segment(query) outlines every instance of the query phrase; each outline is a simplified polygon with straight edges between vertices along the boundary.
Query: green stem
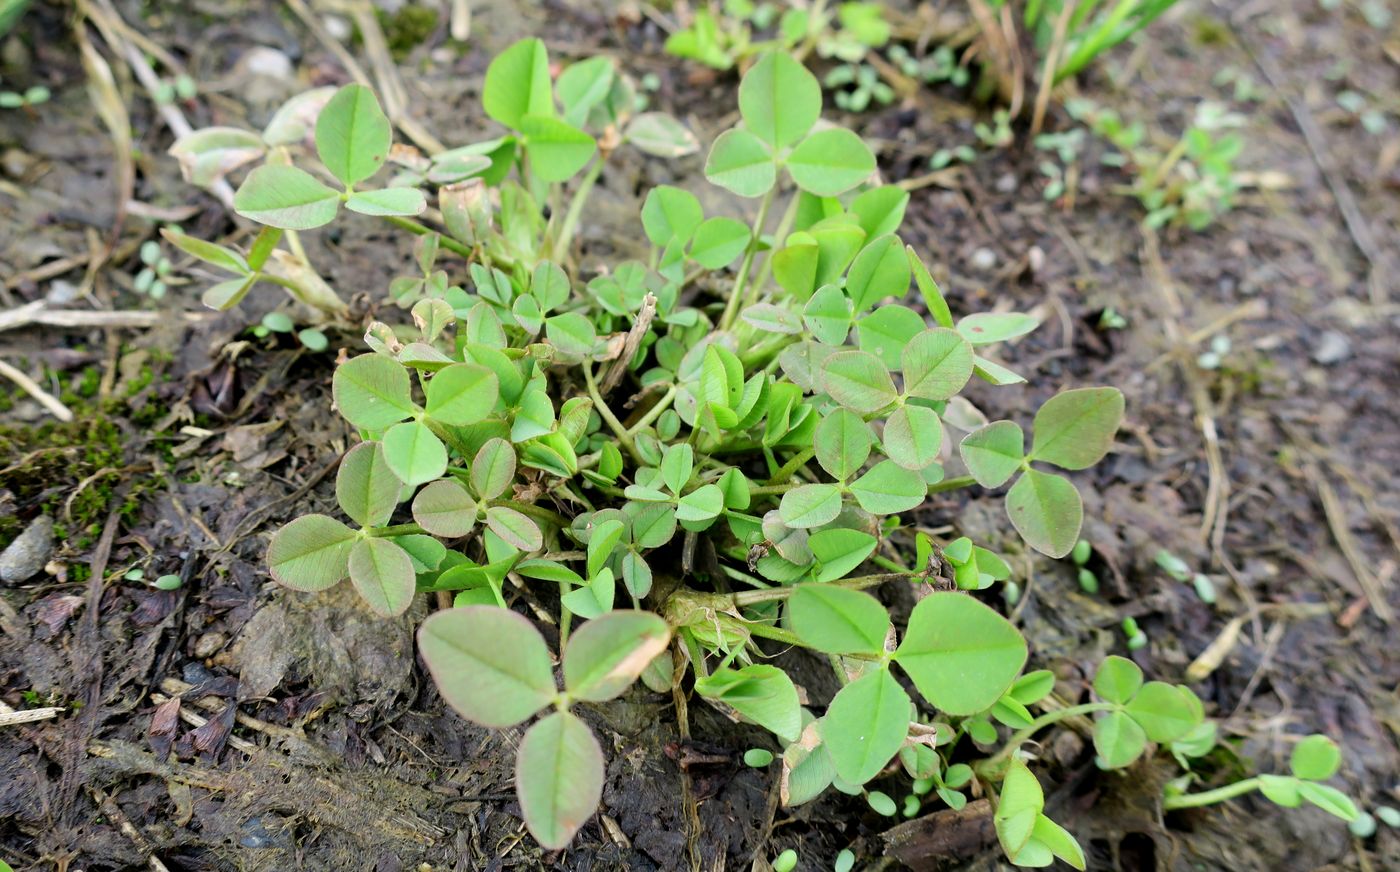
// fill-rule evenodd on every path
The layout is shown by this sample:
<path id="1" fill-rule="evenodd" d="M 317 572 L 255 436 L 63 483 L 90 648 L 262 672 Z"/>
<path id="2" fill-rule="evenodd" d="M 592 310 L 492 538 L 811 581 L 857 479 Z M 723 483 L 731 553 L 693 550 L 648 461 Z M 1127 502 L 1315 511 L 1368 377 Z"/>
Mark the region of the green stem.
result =
<path id="1" fill-rule="evenodd" d="M 971 476 L 961 476 L 942 481 L 932 485 L 928 489 L 929 494 L 941 493 L 972 486 L 977 484 L 976 479 Z"/>
<path id="2" fill-rule="evenodd" d="M 759 486 L 750 488 L 750 494 L 755 496 L 760 495 L 767 495 L 782 494 L 799 486 L 800 482 L 795 483 L 790 482 L 785 484 Z"/>
<path id="3" fill-rule="evenodd" d="M 697 675 L 702 678 L 708 677 L 709 672 L 705 662 L 704 652 L 697 642 L 689 629 L 681 628 L 680 634 Z"/>
<path id="4" fill-rule="evenodd" d="M 1166 797 L 1163 802 L 1163 810 L 1171 810 L 1206 806 L 1229 800 L 1260 788 L 1260 778 L 1254 777 L 1207 791 Z"/>
<path id="5" fill-rule="evenodd" d="M 416 235 L 422 236 L 436 231 L 429 227 L 411 219 L 400 216 L 382 216 L 387 222 Z M 474 253 L 471 248 L 445 234 L 440 234 L 440 246 L 471 260 Z"/>
<path id="6" fill-rule="evenodd" d="M 616 436 L 618 440 L 639 465 L 645 465 L 642 459 L 638 454 L 630 434 L 603 399 L 598 389 L 591 364 L 584 364 L 583 371 L 587 390 L 596 410 Z"/>
<path id="7" fill-rule="evenodd" d="M 738 314 L 748 276 L 758 249 L 760 237 L 777 190 L 776 183 L 764 196 L 752 229 L 752 236 L 718 326 L 719 331 L 727 331 Z"/>
<path id="8" fill-rule="evenodd" d="M 1009 739 L 998 753 L 985 761 L 988 766 L 992 766 L 1007 758 L 1021 745 L 1042 728 L 1068 718 L 1101 711 L 1109 711 L 1119 708 L 1118 704 L 1102 702 L 1100 703 L 1087 703 L 1045 713 L 1035 719 L 1026 727 L 1016 733 Z"/>
<path id="9" fill-rule="evenodd" d="M 365 535 L 378 538 L 383 537 L 393 537 L 412 534 L 421 534 L 427 532 L 416 523 L 406 523 L 392 526 L 369 528 L 364 529 Z"/>
<path id="10" fill-rule="evenodd" d="M 670 407 L 678 393 L 678 386 L 673 384 L 667 391 L 632 427 L 628 428 L 628 434 L 635 434 L 655 422 L 666 409 Z"/>
<path id="11" fill-rule="evenodd" d="M 774 485 L 789 481 L 795 472 L 815 455 L 815 448 L 807 448 L 792 457 L 769 478 L 768 485 Z"/>
<path id="12" fill-rule="evenodd" d="M 604 163 L 604 159 L 601 155 L 595 159 L 573 195 L 553 247 L 553 254 L 556 262 L 561 262 L 567 255 L 577 228 L 584 206 L 601 173 Z"/>

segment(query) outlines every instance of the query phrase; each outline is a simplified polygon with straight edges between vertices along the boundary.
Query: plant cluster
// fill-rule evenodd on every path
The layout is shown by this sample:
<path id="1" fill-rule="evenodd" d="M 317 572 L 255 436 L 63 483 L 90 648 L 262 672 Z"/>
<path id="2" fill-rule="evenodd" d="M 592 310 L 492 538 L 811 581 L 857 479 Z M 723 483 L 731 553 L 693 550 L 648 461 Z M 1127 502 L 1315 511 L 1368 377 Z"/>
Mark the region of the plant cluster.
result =
<path id="1" fill-rule="evenodd" d="M 1182 225 L 1202 231 L 1233 206 L 1241 175 L 1234 165 L 1244 146 L 1244 137 L 1234 130 L 1244 123 L 1243 117 L 1215 101 L 1204 101 L 1197 105 L 1192 121 L 1170 147 L 1162 150 L 1149 142 L 1145 126 L 1140 122 L 1127 123 L 1114 110 L 1095 106 L 1088 101 L 1078 100 L 1066 104 L 1070 114 L 1118 149 L 1102 159 L 1104 163 L 1129 169 L 1134 179 L 1125 192 L 1137 199 L 1147 211 L 1146 222 L 1149 226 Z"/>
<path id="2" fill-rule="evenodd" d="M 1083 869 L 1083 850 L 1044 810 L 1044 796 L 1019 749 L 1040 729 L 1071 715 L 1099 714 L 1094 743 L 1104 768 L 1124 768 L 1159 745 L 1188 760 L 1214 746 L 1214 730 L 1189 688 L 1147 681 L 1130 661 L 1110 657 L 1094 682 L 1095 702 L 1064 704 L 1049 671 L 1024 672 L 1029 646 L 1011 621 L 973 595 L 1013 576 L 1004 557 L 966 537 L 944 542 L 901 520 L 937 492 L 974 485 L 1003 488 L 1009 521 L 1031 548 L 1062 558 L 1079 542 L 1083 503 L 1067 472 L 1091 467 L 1109 451 L 1123 412 L 1123 395 L 1108 386 L 1063 391 L 1042 404 L 1029 425 L 984 419 L 960 394 L 973 377 L 1001 386 L 1025 381 L 991 357 L 991 348 L 1034 330 L 1036 319 L 1016 312 L 954 315 L 919 255 L 898 236 L 908 193 L 872 182 L 876 156 L 854 132 L 822 124 L 819 81 L 786 53 L 763 53 L 739 85 L 740 123 L 717 137 L 704 164 L 708 181 L 759 204 L 752 224 L 706 214 L 694 193 L 663 185 L 647 194 L 639 220 L 652 249 L 648 261 L 624 261 L 585 280 L 570 269 L 572 229 L 603 160 L 582 125 L 612 112 L 602 83 L 581 92 L 571 66 L 552 82 L 543 43 L 525 39 L 491 62 L 482 95 L 486 113 L 513 132 L 457 153 L 466 180 L 433 180 L 433 160 L 384 187 L 364 187 L 389 159 L 391 131 L 371 93 L 353 84 L 334 93 L 307 124 L 325 172 L 303 170 L 278 157 L 250 172 L 234 198 L 240 213 L 267 226 L 248 254 L 175 234 L 176 245 L 251 282 L 263 276 L 281 237 L 334 221 L 341 208 L 411 220 L 434 190 L 445 233 L 421 227 L 416 274 L 395 282 L 390 295 L 412 312 L 412 325 L 370 324 L 367 351 L 338 365 L 332 383 L 335 406 L 363 439 L 342 458 L 334 489 L 345 521 L 318 513 L 296 518 L 272 536 L 267 559 L 275 580 L 297 591 L 322 591 L 348 578 L 371 610 L 401 616 L 420 592 L 448 593 L 454 602 L 422 623 L 418 646 L 445 701 L 466 718 L 492 728 L 521 724 L 552 708 L 526 731 L 515 778 L 526 825 L 544 847 L 562 848 L 595 810 L 605 782 L 603 752 L 574 707 L 613 699 L 640 677 L 651 688 L 692 692 L 725 713 L 768 730 L 782 751 L 751 762 L 779 766 L 783 802 L 805 803 L 833 786 L 893 815 L 894 801 L 868 784 L 906 773 L 906 815 L 934 800 L 959 809 L 971 794 L 997 797 L 996 830 L 1011 861 L 1037 867 L 1057 857 Z M 827 657 L 842 687 L 829 701 L 805 704 L 790 674 L 767 661 L 764 639 Z M 869 588 L 901 582 L 917 601 L 900 627 Z M 592 163 L 564 207 L 560 185 Z M 1216 800 L 1183 791 L 1167 800 L 1181 807 Z M 527 594 L 538 623 L 508 608 Z M 467 258 L 467 270 L 438 264 L 447 252 Z M 562 686 L 542 626 L 557 639 Z M 1324 767 L 1310 766 L 1297 776 L 1314 785 Z M 968 474 L 948 477 L 947 463 L 961 462 Z M 923 310 L 905 302 L 912 283 Z M 214 294 L 218 305 L 247 290 Z"/>
<path id="3" fill-rule="evenodd" d="M 791 6 L 781 10 L 778 3 L 747 0 L 725 0 L 718 11 L 704 5 L 696 10 L 687 26 L 672 33 L 666 41 L 665 50 L 674 56 L 694 60 L 719 70 L 726 70 L 768 51 L 806 55 L 814 50 L 820 56 L 858 65 L 870 50 L 882 47 L 890 40 L 890 30 L 881 2 L 842 2 L 829 10 L 824 3 Z"/>

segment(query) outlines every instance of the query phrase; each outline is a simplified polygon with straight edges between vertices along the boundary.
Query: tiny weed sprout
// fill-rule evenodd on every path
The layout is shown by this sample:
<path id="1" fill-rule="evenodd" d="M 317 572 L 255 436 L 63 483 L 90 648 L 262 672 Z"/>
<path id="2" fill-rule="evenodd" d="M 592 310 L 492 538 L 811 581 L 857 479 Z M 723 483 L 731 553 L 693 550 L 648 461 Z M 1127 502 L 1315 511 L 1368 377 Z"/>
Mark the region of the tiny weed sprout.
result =
<path id="1" fill-rule="evenodd" d="M 738 86 L 739 120 L 710 146 L 703 171 L 713 185 L 756 203 L 751 223 L 707 213 L 696 193 L 663 185 L 646 194 L 637 227 L 651 253 L 581 276 L 573 248 L 574 234 L 608 154 L 624 142 L 668 158 L 698 147 L 670 116 L 634 112 L 636 92 L 608 59 L 580 60 L 553 78 L 543 42 L 529 38 L 510 47 L 488 67 L 481 100 L 503 135 L 429 157 L 391 148 L 391 129 L 372 92 L 356 84 L 295 97 L 262 133 L 201 131 L 175 147 L 192 179 L 204 184 L 254 162 L 234 197 L 239 213 L 264 225 L 246 253 L 169 230 L 165 237 L 182 251 L 233 276 L 204 294 L 211 307 L 230 308 L 259 280 L 285 287 L 298 301 L 339 317 L 346 307 L 300 253 L 295 234 L 335 222 L 348 211 L 384 219 L 416 237 L 413 271 L 386 290 L 412 323 L 369 323 L 363 353 L 344 358 L 330 379 L 335 407 L 360 437 L 340 461 L 334 489 L 340 517 L 307 513 L 276 531 L 266 553 L 272 577 L 294 591 L 321 592 L 348 579 L 369 610 L 388 619 L 404 615 L 420 593 L 452 600 L 418 628 L 418 648 L 444 701 L 466 719 L 493 729 L 529 724 L 517 750 L 516 789 L 526 826 L 544 848 L 563 848 L 596 811 L 604 786 L 605 754 L 580 711 L 623 694 L 638 680 L 655 692 L 691 692 L 729 717 L 767 729 L 781 751 L 748 750 L 748 766 L 777 765 L 782 803 L 804 804 L 833 787 L 888 818 L 993 797 L 996 833 L 1008 858 L 1019 865 L 1086 864 L 1076 839 L 1051 819 L 1021 746 L 1064 717 L 1092 715 L 1099 765 L 1118 770 L 1159 748 L 1188 763 L 1214 748 L 1215 730 L 1190 689 L 1145 678 L 1133 662 L 1110 656 L 1093 680 L 1093 702 L 1043 669 L 1026 672 L 1028 644 L 1014 624 L 975 593 L 1001 586 L 1006 603 L 1019 598 L 1011 561 L 967 535 L 944 541 L 901 521 L 935 494 L 971 486 L 1004 489 L 1006 519 L 1029 548 L 1086 570 L 1094 549 L 1080 538 L 1083 504 L 1069 473 L 1094 466 L 1111 450 L 1125 407 L 1115 387 L 1082 386 L 1050 396 L 1027 421 L 986 419 L 961 393 L 974 378 L 997 387 L 1026 381 L 996 359 L 996 348 L 1037 328 L 1031 314 L 975 312 L 956 317 L 918 252 L 899 236 L 908 193 L 877 182 L 874 152 L 852 131 L 820 123 L 823 93 L 817 77 L 783 51 L 759 53 Z M 1350 805 L 1326 784 L 1340 759 L 1309 738 L 1295 752 L 1293 774 L 1167 796 L 1168 808 L 1203 805 L 1256 789 L 1284 804 L 1311 801 L 1338 813 Z M 811 702 L 770 654 L 795 645 L 833 666 L 840 690 Z M 872 590 L 891 583 L 913 588 L 918 602 L 897 622 Z M 876 27 L 850 3 L 837 9 L 841 27 L 875 39 Z M 260 324 L 268 341 L 292 335 L 293 319 L 275 312 Z M 1124 626 L 1130 648 L 1147 642 L 1130 618 Z M 528 590 L 534 620 L 510 608 Z M 418 223 L 434 198 L 439 229 Z M 387 184 L 375 179 L 391 159 L 401 169 Z M 791 850 L 772 861 L 775 869 L 797 864 Z"/>

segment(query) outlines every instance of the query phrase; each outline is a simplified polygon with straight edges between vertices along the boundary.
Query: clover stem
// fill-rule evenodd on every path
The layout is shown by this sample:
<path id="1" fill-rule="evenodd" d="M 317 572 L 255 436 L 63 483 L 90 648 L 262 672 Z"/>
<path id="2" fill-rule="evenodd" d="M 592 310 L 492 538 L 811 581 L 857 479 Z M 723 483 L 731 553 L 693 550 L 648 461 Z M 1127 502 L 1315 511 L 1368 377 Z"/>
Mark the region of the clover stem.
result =
<path id="1" fill-rule="evenodd" d="M 635 423 L 628 430 L 628 434 L 634 434 L 655 422 L 666 409 L 670 407 L 678 393 L 678 386 L 673 384 L 661 398 Z"/>
<path id="2" fill-rule="evenodd" d="M 702 678 L 708 677 L 709 672 L 705 662 L 703 651 L 688 628 L 681 628 L 679 631 L 692 664 L 698 676 Z"/>
<path id="3" fill-rule="evenodd" d="M 873 554 L 867 559 L 884 569 L 893 572 L 910 575 L 914 574 L 912 570 L 908 567 L 903 565 L 892 559 L 878 554 Z"/>
<path id="4" fill-rule="evenodd" d="M 1045 713 L 1036 718 L 1026 727 L 1011 736 L 998 753 L 985 761 L 985 765 L 992 766 L 1007 758 L 1023 743 L 1042 728 L 1068 718 L 1101 711 L 1108 711 L 1120 708 L 1116 703 L 1102 702 L 1098 703 L 1087 703 Z"/>
<path id="5" fill-rule="evenodd" d="M 594 404 L 595 409 L 613 431 L 622 445 L 639 465 L 645 465 L 643 460 L 639 455 L 630 434 L 603 399 L 598 389 L 591 365 L 586 363 L 583 368 L 587 391 Z"/>
<path id="6" fill-rule="evenodd" d="M 796 471 L 815 455 L 815 448 L 807 448 L 792 457 L 769 478 L 768 485 L 782 484 L 788 482 Z"/>
<path id="7" fill-rule="evenodd" d="M 601 155 L 595 159 L 573 195 L 553 247 L 553 254 L 556 261 L 562 260 L 569 250 L 585 205 L 592 190 L 600 176 L 605 160 Z"/>
<path id="8" fill-rule="evenodd" d="M 436 231 L 429 227 L 411 219 L 400 216 L 382 216 L 384 220 L 391 224 L 416 235 L 422 236 Z M 444 234 L 440 234 L 440 246 L 458 254 L 469 260 L 473 259 L 474 253 L 471 248 L 456 240 Z"/>
<path id="9" fill-rule="evenodd" d="M 421 534 L 426 532 L 418 523 L 406 523 L 397 525 L 373 528 L 368 528 L 364 531 L 367 536 L 376 538 L 391 537 L 413 534 Z"/>
<path id="10" fill-rule="evenodd" d="M 1163 810 L 1172 810 L 1205 806 L 1225 801 L 1250 792 L 1260 787 L 1260 778 L 1254 777 L 1207 791 L 1164 797 Z"/>
<path id="11" fill-rule="evenodd" d="M 802 641 L 793 633 L 781 628 L 761 623 L 745 623 L 743 628 L 753 635 L 795 646 L 803 646 Z"/>
<path id="12" fill-rule="evenodd" d="M 942 481 L 932 485 L 928 489 L 928 494 L 942 493 L 974 485 L 978 482 L 971 476 L 959 476 Z"/>
<path id="13" fill-rule="evenodd" d="M 775 243 L 785 238 L 795 219 L 799 203 L 800 196 L 793 196 L 790 200 L 789 205 L 779 223 L 774 235 Z M 756 281 L 750 286 L 749 297 L 753 296 L 767 283 L 773 268 L 773 259 L 771 255 L 766 258 Z M 784 342 L 779 345 L 779 348 L 788 343 Z M 747 300 L 743 302 L 746 305 L 751 301 Z"/>
<path id="14" fill-rule="evenodd" d="M 760 243 L 760 237 L 777 190 L 776 182 L 764 196 L 751 231 L 751 238 L 718 326 L 719 331 L 728 330 L 738 314 L 749 274 Z"/>
<path id="15" fill-rule="evenodd" d="M 785 484 L 768 485 L 750 488 L 750 494 L 754 496 L 761 495 L 773 495 L 782 494 L 797 487 L 800 483 L 794 483 L 790 482 Z"/>

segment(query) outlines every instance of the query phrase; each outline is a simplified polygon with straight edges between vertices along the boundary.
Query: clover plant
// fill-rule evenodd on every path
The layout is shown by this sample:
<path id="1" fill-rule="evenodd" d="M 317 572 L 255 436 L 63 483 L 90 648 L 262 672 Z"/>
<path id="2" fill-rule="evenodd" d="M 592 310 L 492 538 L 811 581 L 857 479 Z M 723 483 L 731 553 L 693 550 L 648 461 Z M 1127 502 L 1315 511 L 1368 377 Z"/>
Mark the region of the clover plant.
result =
<path id="1" fill-rule="evenodd" d="M 694 60 L 719 70 L 726 70 L 768 51 L 805 55 L 814 48 L 822 58 L 833 58 L 849 63 L 859 63 L 870 50 L 882 47 L 889 41 L 891 29 L 881 3 L 871 2 L 842 2 L 830 8 L 824 3 L 794 4 L 781 11 L 778 3 L 747 0 L 726 0 L 719 9 L 697 7 L 686 26 L 673 32 L 665 42 L 665 50 L 674 56 Z"/>
<path id="2" fill-rule="evenodd" d="M 996 828 L 1012 862 L 1040 866 L 1057 856 L 1083 869 L 1083 851 L 1044 811 L 1044 798 L 1019 749 L 1037 730 L 1072 714 L 1102 713 L 1094 743 L 1106 768 L 1124 767 L 1158 744 L 1185 755 L 1215 739 L 1190 690 L 1143 679 L 1131 662 L 1110 658 L 1094 685 L 1100 702 L 1051 705 L 1056 679 L 1045 669 L 1023 674 L 1029 646 L 1010 620 L 972 595 L 1014 575 L 1003 556 L 965 536 L 944 542 L 913 526 L 931 494 L 969 486 L 1004 487 L 1008 519 L 1031 549 L 1062 558 L 1078 543 L 1083 504 L 1066 472 L 1086 469 L 1108 453 L 1125 407 L 1113 387 L 1080 387 L 1048 398 L 1029 423 L 984 420 L 960 394 L 973 377 L 1000 386 L 1025 381 L 993 358 L 991 349 L 1033 331 L 1036 319 L 1014 312 L 954 314 L 918 253 L 898 235 L 909 194 L 875 182 L 876 156 L 854 132 L 820 123 L 821 89 L 815 77 L 785 53 L 762 54 L 739 85 L 740 122 L 717 137 L 704 166 L 709 181 L 758 204 L 752 224 L 706 212 L 695 193 L 663 185 L 648 192 L 639 217 L 650 256 L 579 276 L 565 238 L 592 183 L 585 175 L 566 201 L 556 187 L 588 164 L 598 144 L 578 127 L 607 100 L 606 74 L 551 77 L 542 42 L 526 39 L 491 63 L 482 96 L 488 115 L 513 131 L 474 151 L 480 174 L 436 191 L 446 231 L 420 234 L 416 274 L 395 282 L 390 295 L 411 310 L 412 325 L 368 324 L 365 352 L 342 360 L 331 381 L 335 407 L 361 437 L 341 460 L 334 487 L 342 518 L 305 514 L 274 533 L 267 554 L 272 577 L 295 591 L 321 591 L 348 579 L 374 613 L 401 616 L 421 592 L 453 598 L 418 630 L 419 649 L 445 701 L 468 720 L 502 729 L 552 709 L 524 733 L 515 776 L 525 823 L 543 847 L 563 848 L 596 809 L 606 771 L 599 744 L 573 707 L 609 700 L 641 677 L 652 689 L 690 690 L 726 715 L 770 731 L 780 753 L 746 753 L 750 765 L 778 765 L 782 801 L 795 806 L 834 786 L 893 816 L 900 807 L 872 782 L 903 770 L 911 783 L 905 815 L 936 799 L 955 809 L 1000 784 Z M 240 211 L 269 227 L 247 253 L 180 236 L 181 248 L 254 280 L 277 233 L 326 225 L 345 209 L 391 215 L 424 211 L 420 183 L 371 185 L 388 152 L 389 131 L 371 93 L 352 84 L 330 96 L 314 123 L 317 152 L 340 189 L 284 162 L 254 168 L 237 192 Z M 803 704 L 803 692 L 760 646 L 764 639 L 826 655 L 841 685 L 834 697 Z M 917 601 L 899 627 L 868 587 L 904 583 Z M 509 607 L 524 594 L 535 606 L 533 622 Z M 562 690 L 542 627 L 558 643 Z M 996 723 L 1016 731 L 1002 743 Z"/>

